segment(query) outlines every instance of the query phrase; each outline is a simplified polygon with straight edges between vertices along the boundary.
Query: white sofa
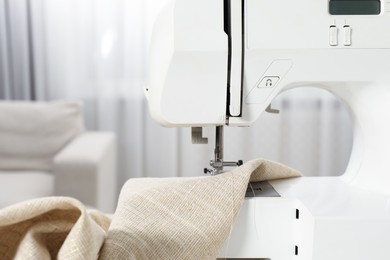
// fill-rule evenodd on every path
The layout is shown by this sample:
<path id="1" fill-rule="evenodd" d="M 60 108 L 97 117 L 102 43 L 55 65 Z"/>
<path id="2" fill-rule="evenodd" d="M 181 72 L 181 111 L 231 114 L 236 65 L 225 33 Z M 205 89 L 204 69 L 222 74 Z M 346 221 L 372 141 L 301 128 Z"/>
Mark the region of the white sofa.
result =
<path id="1" fill-rule="evenodd" d="M 114 134 L 99 132 L 87 132 L 84 127 L 82 105 L 76 102 L 0 102 L 0 208 L 19 202 L 37 197 L 58 196 L 68 196 L 76 198 L 86 205 L 108 213 L 114 212 L 116 199 L 116 139 Z"/>

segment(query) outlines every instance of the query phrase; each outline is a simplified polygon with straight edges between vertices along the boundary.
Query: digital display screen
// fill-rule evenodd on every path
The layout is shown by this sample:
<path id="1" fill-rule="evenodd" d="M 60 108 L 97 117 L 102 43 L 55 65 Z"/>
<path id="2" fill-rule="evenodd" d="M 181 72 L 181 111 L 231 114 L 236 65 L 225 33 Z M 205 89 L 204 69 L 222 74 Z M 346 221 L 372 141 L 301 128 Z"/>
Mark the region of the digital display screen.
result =
<path id="1" fill-rule="evenodd" d="M 376 15 L 380 14 L 381 9 L 381 5 L 380 0 L 330 0 L 329 5 L 329 13 L 333 15 Z"/>

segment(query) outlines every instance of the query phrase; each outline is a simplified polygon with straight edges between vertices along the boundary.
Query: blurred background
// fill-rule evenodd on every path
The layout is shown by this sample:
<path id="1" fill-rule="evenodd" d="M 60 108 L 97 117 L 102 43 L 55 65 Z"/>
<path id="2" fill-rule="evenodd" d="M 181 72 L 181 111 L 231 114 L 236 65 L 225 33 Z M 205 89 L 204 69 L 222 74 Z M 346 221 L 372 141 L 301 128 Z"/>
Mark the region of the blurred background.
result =
<path id="1" fill-rule="evenodd" d="M 209 145 L 191 145 L 190 129 L 166 129 L 151 121 L 143 91 L 147 76 L 149 38 L 155 17 L 164 4 L 163 0 L 0 0 L 0 100 L 57 100 L 62 99 L 83 101 L 87 128 L 91 130 L 114 131 L 118 136 L 118 190 L 128 178 L 144 177 L 199 176 L 212 158 L 214 139 L 214 128 L 206 129 L 205 134 L 209 139 Z M 265 113 L 251 128 L 228 128 L 225 132 L 225 158 L 229 160 L 263 158 L 279 161 L 297 169 L 307 176 L 341 175 L 346 168 L 351 151 L 352 139 L 351 122 L 346 108 L 328 92 L 312 88 L 300 88 L 283 93 L 273 102 L 273 107 L 282 110 L 278 115 Z"/>

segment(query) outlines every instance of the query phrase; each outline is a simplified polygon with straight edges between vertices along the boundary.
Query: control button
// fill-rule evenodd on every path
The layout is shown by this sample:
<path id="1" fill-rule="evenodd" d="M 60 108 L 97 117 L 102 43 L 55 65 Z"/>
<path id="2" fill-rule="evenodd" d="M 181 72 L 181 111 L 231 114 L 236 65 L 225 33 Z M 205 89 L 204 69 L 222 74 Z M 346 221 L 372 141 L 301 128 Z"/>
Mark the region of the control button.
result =
<path id="1" fill-rule="evenodd" d="M 330 46 L 337 46 L 338 44 L 338 29 L 335 25 L 331 25 L 333 26 L 330 26 L 329 35 L 329 42 Z"/>
<path id="2" fill-rule="evenodd" d="M 257 86 L 257 88 L 272 88 L 276 86 L 280 78 L 276 76 L 267 76 L 262 79 L 262 80 Z"/>
<path id="3" fill-rule="evenodd" d="M 351 46 L 352 42 L 351 37 L 352 33 L 352 29 L 349 25 L 345 25 L 343 29 L 344 31 L 344 46 Z"/>

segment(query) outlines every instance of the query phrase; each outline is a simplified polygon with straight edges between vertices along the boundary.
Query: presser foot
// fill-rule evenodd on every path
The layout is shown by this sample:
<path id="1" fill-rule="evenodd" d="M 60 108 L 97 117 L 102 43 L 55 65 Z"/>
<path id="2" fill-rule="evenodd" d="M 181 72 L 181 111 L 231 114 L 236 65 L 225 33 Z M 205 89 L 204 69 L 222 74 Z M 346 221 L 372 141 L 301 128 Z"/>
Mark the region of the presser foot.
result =
<path id="1" fill-rule="evenodd" d="M 204 174 L 209 174 L 213 176 L 222 173 L 223 167 L 235 167 L 243 165 L 243 161 L 241 160 L 235 161 L 237 162 L 229 161 L 217 161 L 211 160 L 210 163 L 211 168 L 204 168 Z"/>

